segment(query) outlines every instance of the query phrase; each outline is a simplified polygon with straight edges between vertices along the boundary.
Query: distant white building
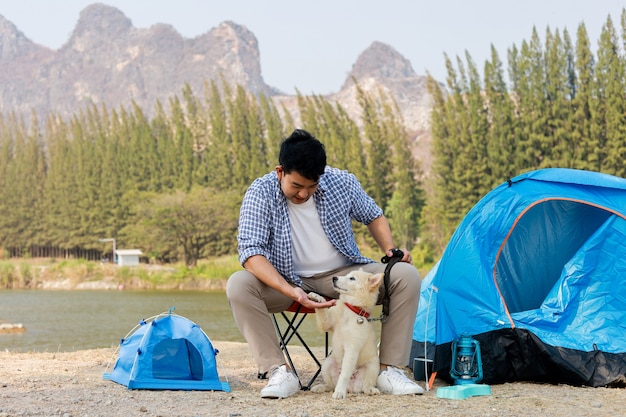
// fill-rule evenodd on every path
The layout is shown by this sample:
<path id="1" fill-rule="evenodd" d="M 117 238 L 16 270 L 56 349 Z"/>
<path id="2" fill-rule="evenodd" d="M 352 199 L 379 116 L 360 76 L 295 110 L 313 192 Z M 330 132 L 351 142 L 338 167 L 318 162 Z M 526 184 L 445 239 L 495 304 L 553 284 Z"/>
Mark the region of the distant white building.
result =
<path id="1" fill-rule="evenodd" d="M 117 265 L 122 266 L 135 266 L 139 265 L 139 257 L 143 255 L 142 251 L 138 249 L 120 249 L 115 251 L 117 259 Z"/>

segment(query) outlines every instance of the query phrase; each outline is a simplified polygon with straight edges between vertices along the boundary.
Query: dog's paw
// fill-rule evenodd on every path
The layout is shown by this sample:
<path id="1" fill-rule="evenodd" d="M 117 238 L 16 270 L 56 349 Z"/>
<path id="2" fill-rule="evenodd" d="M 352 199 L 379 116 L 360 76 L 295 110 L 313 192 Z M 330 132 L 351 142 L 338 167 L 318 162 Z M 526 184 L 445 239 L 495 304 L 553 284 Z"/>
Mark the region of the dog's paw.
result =
<path id="1" fill-rule="evenodd" d="M 378 388 L 374 387 L 366 387 L 365 389 L 364 387 L 363 393 L 367 395 L 378 395 L 380 394 L 380 390 Z"/>
<path id="2" fill-rule="evenodd" d="M 339 391 L 335 390 L 332 396 L 333 399 L 346 399 L 347 395 L 347 392 L 345 391 Z"/>
<path id="3" fill-rule="evenodd" d="M 331 387 L 326 384 L 322 383 L 323 384 L 314 385 L 316 386 L 311 387 L 310 391 L 316 393 L 321 393 L 331 391 Z"/>
<path id="4" fill-rule="evenodd" d="M 321 303 L 326 302 L 326 299 L 322 296 L 314 292 L 310 292 L 309 294 L 308 292 L 308 298 L 313 301 Z"/>

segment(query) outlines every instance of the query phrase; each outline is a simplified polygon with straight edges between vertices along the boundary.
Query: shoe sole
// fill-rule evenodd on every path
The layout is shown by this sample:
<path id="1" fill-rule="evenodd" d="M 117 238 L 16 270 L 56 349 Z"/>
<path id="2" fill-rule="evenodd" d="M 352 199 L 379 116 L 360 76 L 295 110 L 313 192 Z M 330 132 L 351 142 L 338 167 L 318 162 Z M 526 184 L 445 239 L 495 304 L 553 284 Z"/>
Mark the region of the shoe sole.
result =
<path id="1" fill-rule="evenodd" d="M 270 394 L 272 395 L 261 395 L 261 398 L 268 399 L 282 399 L 290 397 L 296 394 L 297 393 L 295 393 L 288 395 L 284 396 L 276 395 Z"/>

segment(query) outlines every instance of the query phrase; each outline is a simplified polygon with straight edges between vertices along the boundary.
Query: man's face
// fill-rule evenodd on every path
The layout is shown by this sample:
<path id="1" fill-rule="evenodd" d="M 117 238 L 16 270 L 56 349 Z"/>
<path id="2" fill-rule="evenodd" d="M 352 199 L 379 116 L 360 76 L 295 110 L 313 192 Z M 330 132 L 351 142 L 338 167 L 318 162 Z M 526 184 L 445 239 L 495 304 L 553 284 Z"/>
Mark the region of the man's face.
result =
<path id="1" fill-rule="evenodd" d="M 307 201 L 311 197 L 318 187 L 318 182 L 306 178 L 295 171 L 286 174 L 281 166 L 277 166 L 276 169 L 282 192 L 288 200 L 295 204 L 301 204 Z"/>

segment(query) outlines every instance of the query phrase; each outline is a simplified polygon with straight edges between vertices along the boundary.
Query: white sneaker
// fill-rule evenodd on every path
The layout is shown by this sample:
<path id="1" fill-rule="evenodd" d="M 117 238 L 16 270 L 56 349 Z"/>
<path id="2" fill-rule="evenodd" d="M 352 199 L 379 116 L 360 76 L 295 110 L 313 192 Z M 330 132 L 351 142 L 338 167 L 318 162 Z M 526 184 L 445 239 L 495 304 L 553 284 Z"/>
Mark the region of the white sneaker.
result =
<path id="1" fill-rule="evenodd" d="M 425 390 L 415 382 L 409 379 L 401 369 L 389 365 L 386 370 L 382 371 L 379 375 L 377 381 L 377 386 L 383 393 L 397 395 L 422 394 Z"/>
<path id="2" fill-rule="evenodd" d="M 288 370 L 285 365 L 283 365 L 273 369 L 270 374 L 267 386 L 261 390 L 261 398 L 286 398 L 295 394 L 300 390 L 300 385 L 298 380 L 294 373 Z"/>

